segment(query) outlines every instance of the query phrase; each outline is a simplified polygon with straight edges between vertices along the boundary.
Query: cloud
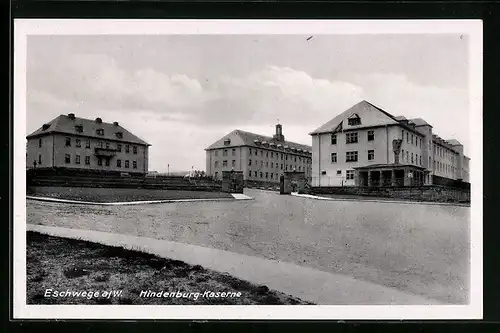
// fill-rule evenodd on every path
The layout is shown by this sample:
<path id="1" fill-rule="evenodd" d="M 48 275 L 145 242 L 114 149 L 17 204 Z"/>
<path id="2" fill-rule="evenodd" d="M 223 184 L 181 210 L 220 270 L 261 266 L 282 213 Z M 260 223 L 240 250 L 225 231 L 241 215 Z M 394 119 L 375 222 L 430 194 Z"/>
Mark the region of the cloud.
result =
<path id="1" fill-rule="evenodd" d="M 43 103 L 37 94 L 44 94 L 79 108 L 94 108 L 114 110 L 142 109 L 160 113 L 164 119 L 195 122 L 204 125 L 238 124 L 249 121 L 259 124 L 275 123 L 277 119 L 291 123 L 312 123 L 314 117 L 303 118 L 307 114 L 330 114 L 336 106 L 346 107 L 358 101 L 362 88 L 349 83 L 311 77 L 305 72 L 286 67 L 268 66 L 247 76 L 239 77 L 223 75 L 206 79 L 203 83 L 182 73 L 170 75 L 147 67 L 139 70 L 127 70 L 118 66 L 117 62 L 109 56 L 97 54 L 75 55 L 59 60 L 56 68 L 39 67 L 33 66 L 28 73 L 28 91 L 38 92 L 28 96 L 28 103 Z M 47 80 L 37 80 L 43 76 Z"/>

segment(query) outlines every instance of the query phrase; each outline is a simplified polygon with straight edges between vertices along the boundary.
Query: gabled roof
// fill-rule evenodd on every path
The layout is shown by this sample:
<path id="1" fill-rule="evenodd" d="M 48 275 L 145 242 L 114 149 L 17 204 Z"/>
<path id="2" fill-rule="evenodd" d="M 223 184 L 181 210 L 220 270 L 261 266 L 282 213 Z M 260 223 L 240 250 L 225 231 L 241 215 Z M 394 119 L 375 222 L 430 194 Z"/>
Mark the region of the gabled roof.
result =
<path id="1" fill-rule="evenodd" d="M 28 139 L 52 133 L 57 133 L 70 134 L 107 140 L 120 141 L 142 145 L 150 145 L 121 126 L 103 122 L 98 124 L 95 120 L 75 117 L 74 120 L 67 115 L 60 115 L 48 123 L 49 127 L 44 130 L 44 125 L 26 137 Z M 104 129 L 104 135 L 96 135 L 96 129 Z M 82 125 L 82 132 L 78 132 L 75 127 L 77 125 Z M 122 132 L 122 137 L 118 138 L 115 133 L 118 132 Z"/>
<path id="2" fill-rule="evenodd" d="M 254 140 L 258 140 L 260 142 L 266 141 L 269 143 L 280 144 L 284 147 L 285 146 L 291 147 L 289 148 L 295 147 L 296 149 L 300 149 L 312 152 L 312 147 L 310 146 L 297 143 L 289 141 L 279 141 L 271 137 L 244 131 L 238 129 L 231 132 L 230 134 L 234 133 L 242 139 L 243 145 L 247 146 L 256 147 L 262 147 L 261 145 L 257 145 Z M 214 149 L 219 148 L 223 148 L 223 146 L 218 145 L 219 139 L 218 141 L 206 148 L 206 150 Z"/>
<path id="3" fill-rule="evenodd" d="M 370 103 L 365 100 L 363 100 L 335 117 L 309 134 L 311 135 L 325 133 L 333 132 L 342 121 L 347 118 L 359 112 L 364 109 L 369 109 L 380 112 L 387 116 L 391 120 L 395 122 L 399 122 L 394 116 L 382 109 Z"/>

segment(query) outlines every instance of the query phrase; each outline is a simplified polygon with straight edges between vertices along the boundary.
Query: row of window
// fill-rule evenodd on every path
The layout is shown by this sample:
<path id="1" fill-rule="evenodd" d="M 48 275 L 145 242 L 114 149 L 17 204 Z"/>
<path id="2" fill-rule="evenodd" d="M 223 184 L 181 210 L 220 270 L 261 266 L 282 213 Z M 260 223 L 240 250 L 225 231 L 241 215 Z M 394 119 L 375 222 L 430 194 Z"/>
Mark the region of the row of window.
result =
<path id="1" fill-rule="evenodd" d="M 438 155 L 438 156 L 446 158 L 452 160 L 454 163 L 455 159 L 455 154 L 448 150 L 435 144 L 433 146 L 433 151 L 434 155 Z"/>
<path id="2" fill-rule="evenodd" d="M 456 169 L 454 166 L 440 162 L 441 161 L 434 161 L 433 166 L 434 170 L 441 172 L 450 174 L 454 174 Z"/>
<path id="3" fill-rule="evenodd" d="M 99 128 L 95 130 L 96 134 L 96 135 L 103 136 L 104 136 L 104 130 L 103 128 Z M 83 132 L 83 125 L 75 125 L 75 130 L 80 133 Z M 123 136 L 123 132 L 115 132 L 116 137 L 118 138 L 122 138 Z"/>
<path id="4" fill-rule="evenodd" d="M 289 158 L 289 154 L 285 154 L 281 153 L 265 151 L 265 156 L 267 158 L 279 158 L 282 160 L 288 160 Z M 310 159 L 304 157 L 304 158 L 300 156 L 294 156 L 290 155 L 290 160 L 294 159 L 294 162 L 298 162 L 296 161 L 302 162 L 302 158 L 306 163 L 310 164 Z M 252 152 L 255 156 L 258 156 L 260 151 L 260 156 L 264 158 L 264 151 L 256 149 L 252 150 L 252 148 L 249 148 L 249 155 L 252 156 Z M 228 149 L 224 149 L 222 152 L 222 156 L 224 157 L 228 156 Z M 233 148 L 231 151 L 231 156 L 236 156 L 236 149 Z M 218 152 L 216 149 L 214 153 L 216 157 L 218 156 Z"/>
<path id="5" fill-rule="evenodd" d="M 263 172 L 259 172 L 255 171 L 252 173 L 252 171 L 249 171 L 248 176 L 250 178 L 259 178 L 259 175 L 261 179 L 265 178 L 266 179 L 274 179 L 278 180 L 279 178 L 279 177 L 278 173 Z"/>
<path id="6" fill-rule="evenodd" d="M 417 147 L 422 148 L 422 139 L 417 136 L 418 135 L 410 134 L 409 132 L 404 132 L 406 131 L 402 130 L 402 139 L 404 142 L 405 134 L 406 133 L 406 143 L 409 144 L 415 145 Z"/>
<path id="7" fill-rule="evenodd" d="M 105 142 L 105 144 L 102 140 L 98 142 L 97 148 L 102 148 L 111 149 L 111 145 L 110 142 Z M 71 147 L 72 145 L 72 138 L 70 137 L 66 137 L 65 140 L 65 146 L 67 147 Z M 78 148 L 82 147 L 82 140 L 80 139 L 75 139 L 75 147 L 79 147 Z M 125 153 L 129 153 L 130 151 L 130 145 L 126 143 L 124 149 Z M 85 140 L 85 148 L 91 148 L 91 144 L 90 140 Z M 116 148 L 117 152 L 122 152 L 122 144 L 116 144 Z M 137 154 L 138 151 L 137 146 L 132 146 L 132 148 L 133 154 Z M 42 140 L 40 137 L 39 142 L 39 147 L 42 147 Z"/>
<path id="8" fill-rule="evenodd" d="M 402 150 L 401 159 L 403 161 L 407 160 L 405 161 L 408 163 L 423 166 L 422 161 L 422 156 L 418 154 L 412 152 L 410 153 L 407 149 L 406 153 L 405 150 Z"/>
<path id="9" fill-rule="evenodd" d="M 305 171 L 306 171 L 306 167 L 304 167 L 300 165 L 290 165 L 290 170 Z M 269 163 L 270 162 L 265 162 L 265 167 L 270 168 L 268 167 L 274 168 L 274 164 L 272 161 L 269 167 Z M 275 169 L 281 168 L 279 169 L 283 170 L 283 164 L 276 163 Z M 222 163 L 222 167 L 227 167 L 228 165 L 228 161 L 223 159 Z M 236 166 L 236 160 L 232 160 L 231 162 L 231 166 L 234 167 Z M 215 161 L 214 163 L 214 167 L 217 168 L 219 167 L 219 161 Z M 264 167 L 264 161 L 260 161 L 260 167 Z M 249 166 L 252 166 L 252 160 L 249 160 Z M 285 170 L 288 170 L 289 165 L 285 165 Z M 258 166 L 257 161 L 254 161 L 257 163 L 254 165 Z"/>
<path id="10" fill-rule="evenodd" d="M 74 160 L 74 164 L 81 164 L 81 156 L 77 154 L 76 153 Z M 69 154 L 65 154 L 65 163 L 67 164 L 71 164 L 71 155 Z M 89 156 L 85 156 L 85 165 L 90 165 L 91 163 L 91 157 Z M 121 168 L 122 166 L 122 160 L 117 158 L 116 163 L 116 167 Z M 124 164 L 124 168 L 129 168 L 130 166 L 130 161 L 125 159 Z M 97 163 L 98 167 L 103 165 L 103 160 L 102 158 L 98 158 Z M 132 161 L 132 167 L 133 169 L 137 169 L 137 161 L 133 160 L 135 161 Z M 104 159 L 105 166 L 110 166 L 110 159 L 106 158 L 108 159 Z M 41 164 L 41 155 L 39 155 L 39 164 Z"/>

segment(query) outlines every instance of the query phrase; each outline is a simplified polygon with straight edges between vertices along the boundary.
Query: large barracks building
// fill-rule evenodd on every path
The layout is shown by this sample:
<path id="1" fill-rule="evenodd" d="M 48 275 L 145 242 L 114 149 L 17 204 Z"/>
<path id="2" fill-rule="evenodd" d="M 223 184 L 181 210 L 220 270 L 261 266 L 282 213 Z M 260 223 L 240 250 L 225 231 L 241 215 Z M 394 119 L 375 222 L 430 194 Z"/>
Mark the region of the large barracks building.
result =
<path id="1" fill-rule="evenodd" d="M 109 172 L 124 172 L 132 174 L 146 174 L 148 170 L 148 150 L 149 144 L 119 125 L 119 122 L 105 123 L 100 117 L 94 120 L 75 117 L 75 114 L 71 113 L 67 115 L 61 115 L 41 127 L 27 136 L 27 168 L 62 168 Z"/>
<path id="2" fill-rule="evenodd" d="M 463 154 L 463 145 L 455 139 L 444 140 L 433 132 L 433 127 L 421 118 L 407 119 L 402 116 L 395 116 L 366 101 L 361 101 L 312 132 L 312 186 L 402 186 L 438 184 L 445 185 L 455 182 L 469 182 L 469 158 Z"/>
<path id="3" fill-rule="evenodd" d="M 226 135 L 205 149 L 206 151 L 206 173 L 216 179 L 222 179 L 222 171 L 243 171 L 245 181 L 267 182 L 278 183 L 281 175 L 286 171 L 304 172 L 307 178 L 311 178 L 312 154 L 312 147 L 294 142 L 286 141 L 282 131 L 283 129 L 281 124 L 277 124 L 275 134 L 271 137 L 243 131 L 237 129 Z"/>

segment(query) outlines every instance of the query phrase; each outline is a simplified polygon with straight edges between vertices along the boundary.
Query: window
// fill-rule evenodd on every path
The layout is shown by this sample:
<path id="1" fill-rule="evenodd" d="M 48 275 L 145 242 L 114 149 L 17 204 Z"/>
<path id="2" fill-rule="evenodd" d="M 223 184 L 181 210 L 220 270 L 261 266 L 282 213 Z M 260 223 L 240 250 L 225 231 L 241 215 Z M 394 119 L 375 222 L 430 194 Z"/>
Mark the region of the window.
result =
<path id="1" fill-rule="evenodd" d="M 406 151 L 406 161 L 409 162 L 409 153 L 410 152 Z"/>
<path id="2" fill-rule="evenodd" d="M 400 131 L 402 132 L 402 140 L 404 140 L 404 130 Z"/>
<path id="3" fill-rule="evenodd" d="M 42 164 L 42 156 L 40 153 L 38 156 L 38 164 Z"/>
<path id="4" fill-rule="evenodd" d="M 75 164 L 80 164 L 80 155 L 76 155 L 75 158 Z"/>
<path id="5" fill-rule="evenodd" d="M 104 130 L 102 129 L 97 129 L 96 132 L 97 135 L 102 136 L 104 135 Z"/>
<path id="6" fill-rule="evenodd" d="M 423 147 L 422 146 L 422 140 L 420 137 L 419 142 L 419 148 Z"/>
<path id="7" fill-rule="evenodd" d="M 223 156 L 227 156 L 228 151 L 226 150 L 228 149 L 224 149 L 223 152 Z"/>
<path id="8" fill-rule="evenodd" d="M 414 161 L 414 155 L 412 151 L 411 156 L 411 162 L 413 165 Z"/>
<path id="9" fill-rule="evenodd" d="M 121 144 L 117 144 L 117 151 L 120 152 L 122 151 L 122 145 Z"/>
<path id="10" fill-rule="evenodd" d="M 231 141 L 229 140 L 231 139 L 227 139 L 225 140 L 224 141 L 224 145 L 229 145 Z"/>
<path id="11" fill-rule="evenodd" d="M 346 178 L 347 180 L 351 180 L 354 179 L 354 170 L 347 170 L 346 173 Z"/>
<path id="12" fill-rule="evenodd" d="M 110 166 L 110 160 L 111 159 L 107 158 L 105 160 L 105 166 Z"/>
<path id="13" fill-rule="evenodd" d="M 294 157 L 294 162 L 297 162 L 297 157 Z"/>
<path id="14" fill-rule="evenodd" d="M 269 167 L 269 162 L 266 162 L 266 168 Z"/>
<path id="15" fill-rule="evenodd" d="M 39 148 L 42 147 L 42 140 L 40 137 L 38 141 L 38 146 Z"/>
<path id="16" fill-rule="evenodd" d="M 130 149 L 129 145 L 127 145 L 129 144 L 125 145 L 125 153 L 129 153 Z"/>
<path id="17" fill-rule="evenodd" d="M 268 176 L 268 172 L 265 173 L 265 177 L 267 180 Z"/>
<path id="18" fill-rule="evenodd" d="M 342 175 L 342 170 L 337 170 L 336 174 L 338 175 Z"/>
<path id="19" fill-rule="evenodd" d="M 137 169 L 137 161 L 134 160 L 133 163 L 133 168 L 136 169 Z"/>
<path id="20" fill-rule="evenodd" d="M 346 162 L 357 162 L 358 160 L 358 152 L 356 151 L 348 151 L 350 152 L 346 152 Z"/>
<path id="21" fill-rule="evenodd" d="M 217 181 L 218 178 L 218 172 L 215 172 L 214 177 Z"/>
<path id="22" fill-rule="evenodd" d="M 420 156 L 419 160 L 419 164 L 422 165 L 422 156 Z"/>
<path id="23" fill-rule="evenodd" d="M 83 126 L 81 125 L 75 125 L 75 130 L 80 133 L 83 132 Z"/>
<path id="24" fill-rule="evenodd" d="M 375 131 L 372 130 L 368 131 L 368 141 L 374 141 L 374 132 Z"/>
<path id="25" fill-rule="evenodd" d="M 429 157 L 429 162 L 428 166 L 430 169 L 431 165 L 431 157 Z"/>
<path id="26" fill-rule="evenodd" d="M 232 149 L 232 156 L 236 156 L 236 149 Z"/>
<path id="27" fill-rule="evenodd" d="M 402 150 L 402 155 L 401 153 L 402 158 L 402 162 L 404 160 L 404 156 L 405 152 L 406 151 Z"/>
<path id="28" fill-rule="evenodd" d="M 227 160 L 223 160 L 223 165 L 221 166 L 226 167 L 227 167 Z"/>
<path id="29" fill-rule="evenodd" d="M 260 150 L 260 155 L 263 156 L 263 152 L 264 151 Z"/>
<path id="30" fill-rule="evenodd" d="M 102 159 L 100 158 L 98 158 L 98 166 L 102 166 Z"/>
<path id="31" fill-rule="evenodd" d="M 331 143 L 332 145 L 336 145 L 337 143 L 337 138 L 336 134 L 332 134 L 331 137 Z"/>
<path id="32" fill-rule="evenodd" d="M 123 137 L 123 133 L 121 132 L 116 132 L 115 134 L 117 138 L 122 139 Z"/>
<path id="33" fill-rule="evenodd" d="M 258 155 L 258 151 L 256 149 L 254 152 L 255 157 L 256 156 Z"/>
<path id="34" fill-rule="evenodd" d="M 408 144 L 409 142 L 409 134 L 410 133 L 406 132 L 406 140 Z"/>
<path id="35" fill-rule="evenodd" d="M 287 172 L 288 169 L 288 165 L 285 165 L 285 169 Z"/>
<path id="36" fill-rule="evenodd" d="M 251 166 L 252 165 L 252 161 L 250 158 L 249 161 L 248 165 Z"/>
<path id="37" fill-rule="evenodd" d="M 256 171 L 254 171 L 254 177 L 257 178 L 258 176 L 258 172 Z"/>
<path id="38" fill-rule="evenodd" d="M 129 168 L 129 160 L 125 160 L 125 168 Z"/>
<path id="39" fill-rule="evenodd" d="M 274 154 L 275 153 L 271 152 L 271 158 L 274 158 Z"/>
<path id="40" fill-rule="evenodd" d="M 90 156 L 86 156 L 85 159 L 85 163 L 86 165 L 90 165 Z"/>
<path id="41" fill-rule="evenodd" d="M 65 154 L 65 163 L 67 164 L 71 163 L 71 155 L 69 154 Z"/>
<path id="42" fill-rule="evenodd" d="M 358 141 L 358 133 L 356 132 L 346 133 L 346 143 L 357 143 Z"/>
<path id="43" fill-rule="evenodd" d="M 284 154 L 280 153 L 280 159 L 283 160 L 283 155 Z"/>
<path id="44" fill-rule="evenodd" d="M 90 148 L 90 140 L 86 140 L 86 148 Z"/>
<path id="45" fill-rule="evenodd" d="M 65 140 L 65 146 L 71 146 L 71 139 L 70 137 L 66 137 Z"/>
<path id="46" fill-rule="evenodd" d="M 276 162 L 276 168 L 280 167 L 279 166 L 278 162 L 277 164 Z"/>
<path id="47" fill-rule="evenodd" d="M 361 120 L 358 115 L 354 114 L 356 115 L 353 115 L 352 117 L 348 119 L 348 125 L 352 126 L 359 125 L 361 124 Z"/>
<path id="48" fill-rule="evenodd" d="M 331 153 L 331 163 L 337 163 L 337 153 Z"/>
<path id="49" fill-rule="evenodd" d="M 411 144 L 413 144 L 414 140 L 413 139 L 414 137 L 412 133 L 411 138 Z"/>
<path id="50" fill-rule="evenodd" d="M 218 151 L 216 149 L 214 152 L 215 157 L 219 156 L 218 155 Z"/>
<path id="51" fill-rule="evenodd" d="M 418 164 L 419 156 L 420 155 L 416 154 L 415 159 L 415 164 Z"/>
<path id="52" fill-rule="evenodd" d="M 81 147 L 81 140 L 80 139 L 76 139 L 76 147 Z"/>
<path id="53" fill-rule="evenodd" d="M 274 173 L 271 172 L 270 174 L 270 178 L 273 179 Z"/>
<path id="54" fill-rule="evenodd" d="M 121 159 L 117 159 L 117 167 L 119 167 L 120 169 L 121 165 Z"/>
<path id="55" fill-rule="evenodd" d="M 263 167 L 263 161 L 261 159 L 260 164 L 260 166 Z"/>
<path id="56" fill-rule="evenodd" d="M 279 169 L 283 170 L 283 164 L 281 164 L 281 168 Z"/>
<path id="57" fill-rule="evenodd" d="M 321 173 L 321 175 L 326 175 L 326 171 L 324 170 L 322 170 Z"/>
<path id="58" fill-rule="evenodd" d="M 133 154 L 137 154 L 137 146 L 133 146 Z"/>
<path id="59" fill-rule="evenodd" d="M 235 162 L 237 161 L 233 160 L 232 161 L 232 167 L 235 167 Z"/>
<path id="60" fill-rule="evenodd" d="M 288 160 L 288 155 L 286 153 L 285 157 L 285 160 Z"/>
<path id="61" fill-rule="evenodd" d="M 250 169 L 249 174 L 249 175 L 247 176 L 252 177 L 252 173 Z"/>
<path id="62" fill-rule="evenodd" d="M 109 149 L 110 147 L 110 143 L 108 142 L 106 142 L 106 148 Z"/>
<path id="63" fill-rule="evenodd" d="M 369 161 L 374 160 L 374 150 L 368 150 L 368 159 Z"/>
<path id="64" fill-rule="evenodd" d="M 249 148 L 249 155 L 252 155 L 252 150 L 253 149 Z"/>

